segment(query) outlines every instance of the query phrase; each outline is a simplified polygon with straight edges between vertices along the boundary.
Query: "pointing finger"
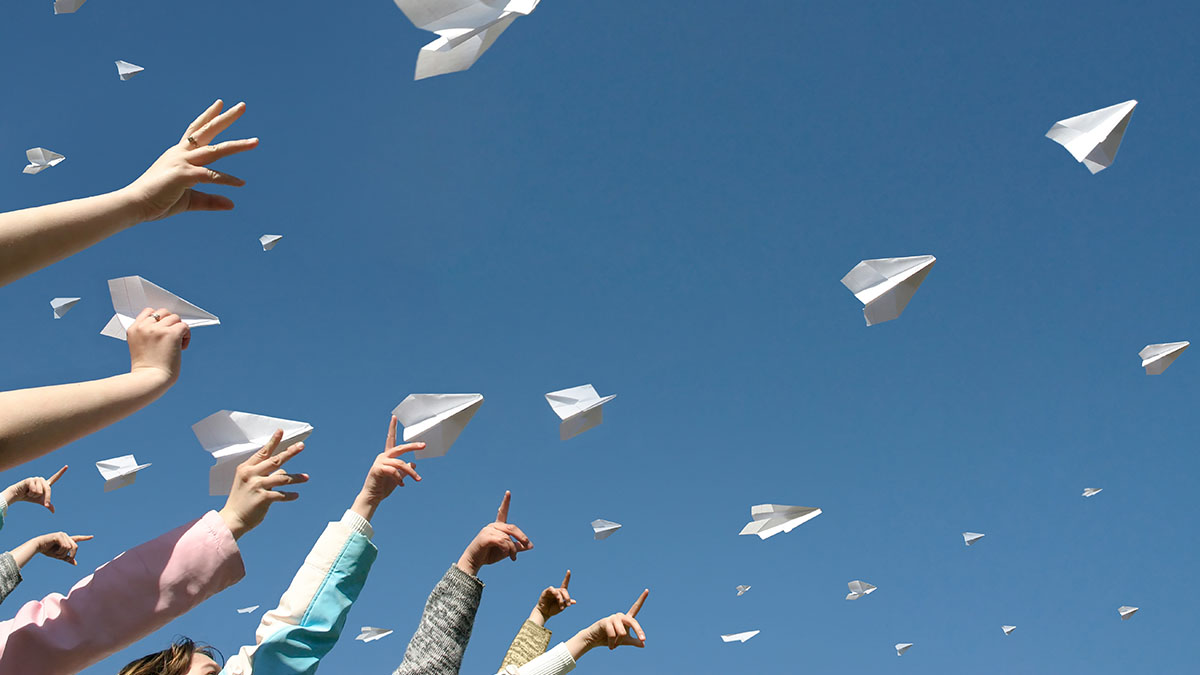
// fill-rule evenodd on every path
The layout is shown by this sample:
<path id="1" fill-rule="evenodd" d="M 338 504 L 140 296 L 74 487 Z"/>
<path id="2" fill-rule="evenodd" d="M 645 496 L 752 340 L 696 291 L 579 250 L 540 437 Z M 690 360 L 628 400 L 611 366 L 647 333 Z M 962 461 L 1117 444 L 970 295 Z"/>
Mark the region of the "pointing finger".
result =
<path id="1" fill-rule="evenodd" d="M 506 491 L 501 504 L 498 510 L 496 522 L 503 523 L 507 522 L 508 515 L 511 498 L 511 491 Z"/>
<path id="2" fill-rule="evenodd" d="M 70 465 L 64 465 L 63 467 L 50 477 L 47 481 L 49 485 L 53 485 L 66 472 Z"/>
<path id="3" fill-rule="evenodd" d="M 95 535 L 75 535 L 71 537 L 73 541 L 77 542 L 88 541 L 93 539 Z"/>
<path id="4" fill-rule="evenodd" d="M 636 617 L 648 596 L 649 592 L 646 588 L 632 606 L 628 614 L 631 617 Z"/>
<path id="5" fill-rule="evenodd" d="M 390 422 L 385 445 L 385 450 L 390 450 L 395 447 L 398 420 L 396 416 L 392 414 Z"/>
<path id="6" fill-rule="evenodd" d="M 567 570 L 560 588 L 567 589 L 571 578 L 571 571 Z"/>

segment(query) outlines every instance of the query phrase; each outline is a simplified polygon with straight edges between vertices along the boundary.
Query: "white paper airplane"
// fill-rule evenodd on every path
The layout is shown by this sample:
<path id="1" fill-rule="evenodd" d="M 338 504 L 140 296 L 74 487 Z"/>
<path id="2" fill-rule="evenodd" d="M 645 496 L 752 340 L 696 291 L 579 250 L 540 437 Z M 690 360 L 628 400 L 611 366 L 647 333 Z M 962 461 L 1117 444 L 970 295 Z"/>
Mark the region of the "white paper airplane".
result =
<path id="1" fill-rule="evenodd" d="M 104 491 L 108 492 L 134 483 L 138 472 L 150 466 L 150 463 L 138 465 L 133 455 L 126 455 L 96 462 L 96 466 L 105 481 Z"/>
<path id="2" fill-rule="evenodd" d="M 738 597 L 742 596 L 745 593 L 751 589 L 751 586 L 747 585 L 738 585 L 736 588 Z"/>
<path id="3" fill-rule="evenodd" d="M 264 252 L 273 249 L 278 242 L 283 238 L 283 235 L 263 234 L 259 240 Z"/>
<path id="4" fill-rule="evenodd" d="M 964 532 L 962 534 L 964 541 L 967 546 L 970 546 L 985 536 L 984 534 L 971 532 Z"/>
<path id="5" fill-rule="evenodd" d="M 108 284 L 115 314 L 100 334 L 122 340 L 126 340 L 126 331 L 134 322 L 138 314 L 145 308 L 159 309 L 164 307 L 168 312 L 178 314 L 184 323 L 193 328 L 220 324 L 218 317 L 192 304 L 139 276 L 130 276 L 109 280 Z"/>
<path id="6" fill-rule="evenodd" d="M 902 656 L 907 650 L 913 646 L 913 643 L 899 643 L 895 645 L 895 647 L 898 656 Z"/>
<path id="7" fill-rule="evenodd" d="M 393 633 L 393 629 L 387 629 L 375 627 L 371 627 L 363 626 L 359 635 L 355 639 L 365 643 L 380 639 Z"/>
<path id="8" fill-rule="evenodd" d="M 477 394 L 409 394 L 392 412 L 404 427 L 404 443 L 425 442 L 427 447 L 413 454 L 416 460 L 444 456 L 482 404 L 485 397 Z"/>
<path id="9" fill-rule="evenodd" d="M 53 298 L 51 303 L 54 319 L 60 319 L 82 299 L 75 297 L 68 298 L 64 297 Z"/>
<path id="10" fill-rule="evenodd" d="M 741 531 L 738 535 L 747 535 L 754 534 L 764 540 L 781 532 L 785 533 L 823 513 L 820 508 L 767 504 L 752 506 L 751 510 L 752 520 Z"/>
<path id="11" fill-rule="evenodd" d="M 233 485 L 237 467 L 251 455 L 263 447 L 278 428 L 284 431 L 283 439 L 272 454 L 277 454 L 294 444 L 306 439 L 315 428 L 308 423 L 236 411 L 221 410 L 194 424 L 192 430 L 205 451 L 212 455 L 217 463 L 210 469 L 209 484 L 209 494 L 213 496 L 228 495 Z"/>
<path id="12" fill-rule="evenodd" d="M 876 587 L 868 583 L 857 580 L 848 582 L 848 587 L 850 591 L 846 596 L 846 600 L 856 600 L 867 595 L 876 590 Z"/>
<path id="13" fill-rule="evenodd" d="M 584 385 L 549 393 L 545 395 L 552 408 L 562 421 L 560 425 L 560 440 L 567 440 L 601 424 L 603 420 L 603 405 L 617 396 L 612 395 L 601 398 L 591 384 Z"/>
<path id="14" fill-rule="evenodd" d="M 597 519 L 591 522 L 591 526 L 594 531 L 594 540 L 603 540 L 610 536 L 622 527 L 621 524 L 601 519 Z"/>
<path id="15" fill-rule="evenodd" d="M 1083 497 L 1090 497 L 1095 495 L 1102 491 L 1102 488 L 1085 488 L 1082 494 Z"/>
<path id="16" fill-rule="evenodd" d="M 1121 606 L 1118 610 L 1122 620 L 1126 620 L 1140 609 L 1137 607 L 1125 606 Z"/>
<path id="17" fill-rule="evenodd" d="M 50 167 L 56 166 L 66 159 L 64 156 L 41 147 L 27 149 L 26 153 L 29 164 L 23 169 L 23 173 L 28 174 L 36 174 Z"/>
<path id="18" fill-rule="evenodd" d="M 721 639 L 725 642 L 733 642 L 735 641 L 743 643 L 760 633 L 760 630 L 755 630 L 746 632 L 731 634 L 727 634 L 721 635 Z"/>
<path id="19" fill-rule="evenodd" d="M 119 77 L 121 81 L 126 81 L 145 70 L 143 67 L 121 60 L 117 60 L 115 63 L 118 69 Z"/>
<path id="20" fill-rule="evenodd" d="M 1056 122 L 1045 136 L 1065 147 L 1077 161 L 1083 163 L 1093 175 L 1110 166 L 1114 161 L 1134 108 L 1137 104 L 1136 99 Z"/>
<path id="21" fill-rule="evenodd" d="M 868 326 L 892 320 L 899 317 L 936 262 L 936 258 L 932 254 L 908 257 L 864 260 L 857 264 L 841 281 L 865 306 L 863 312 Z"/>
<path id="22" fill-rule="evenodd" d="M 1187 341 L 1166 343 L 1148 345 L 1139 352 L 1146 374 L 1151 375 L 1162 374 L 1191 344 Z"/>
<path id="23" fill-rule="evenodd" d="M 87 0 L 55 0 L 54 5 L 55 14 L 60 14 L 73 13 L 79 9 Z"/>
<path id="24" fill-rule="evenodd" d="M 1001 627 L 1005 635 L 1009 635 L 1015 630 L 1016 626 L 1005 625 Z"/>
<path id="25" fill-rule="evenodd" d="M 517 17 L 531 13 L 541 0 L 395 0 L 396 4 L 417 28 L 436 33 L 440 37 L 422 48 L 418 57 L 414 78 L 418 80 L 439 75 L 466 70 L 472 66 Z"/>
<path id="26" fill-rule="evenodd" d="M 261 605 L 256 605 L 237 609 L 236 612 L 239 614 L 248 614 L 253 612 L 257 610 Z"/>

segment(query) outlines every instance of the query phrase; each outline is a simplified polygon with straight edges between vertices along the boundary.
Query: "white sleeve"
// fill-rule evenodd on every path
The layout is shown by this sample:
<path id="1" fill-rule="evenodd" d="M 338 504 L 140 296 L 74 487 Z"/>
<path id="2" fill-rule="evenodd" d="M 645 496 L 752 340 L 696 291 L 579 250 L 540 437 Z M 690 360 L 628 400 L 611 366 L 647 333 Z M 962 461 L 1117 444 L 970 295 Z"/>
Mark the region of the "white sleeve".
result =
<path id="1" fill-rule="evenodd" d="M 573 670 L 576 664 L 565 643 L 560 643 L 549 651 L 520 667 L 510 665 L 498 675 L 563 675 Z"/>

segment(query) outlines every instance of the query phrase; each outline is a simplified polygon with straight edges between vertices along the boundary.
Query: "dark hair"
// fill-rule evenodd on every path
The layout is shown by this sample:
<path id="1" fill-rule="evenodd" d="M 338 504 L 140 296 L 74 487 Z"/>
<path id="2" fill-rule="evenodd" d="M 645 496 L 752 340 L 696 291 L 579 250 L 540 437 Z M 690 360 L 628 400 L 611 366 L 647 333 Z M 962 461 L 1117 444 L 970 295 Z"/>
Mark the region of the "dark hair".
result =
<path id="1" fill-rule="evenodd" d="M 147 655 L 128 664 L 119 671 L 118 675 L 185 675 L 190 668 L 193 655 L 198 653 L 209 657 L 219 662 L 223 660 L 219 651 L 209 645 L 199 644 L 186 637 L 180 637 L 167 649 Z"/>

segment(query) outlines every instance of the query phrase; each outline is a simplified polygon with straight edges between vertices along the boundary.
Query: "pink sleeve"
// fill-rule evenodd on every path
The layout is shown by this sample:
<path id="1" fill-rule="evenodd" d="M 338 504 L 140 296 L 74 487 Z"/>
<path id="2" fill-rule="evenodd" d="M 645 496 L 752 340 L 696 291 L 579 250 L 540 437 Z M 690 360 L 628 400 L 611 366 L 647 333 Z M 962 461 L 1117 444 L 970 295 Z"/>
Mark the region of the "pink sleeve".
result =
<path id="1" fill-rule="evenodd" d="M 225 523 L 216 512 L 208 512 L 203 518 L 178 528 L 122 554 L 77 583 L 65 597 L 56 593 L 24 605 L 14 618 L 0 623 L 0 675 L 36 672 L 43 675 L 74 674 L 146 636 L 242 578 L 245 572 L 237 545 Z"/>

